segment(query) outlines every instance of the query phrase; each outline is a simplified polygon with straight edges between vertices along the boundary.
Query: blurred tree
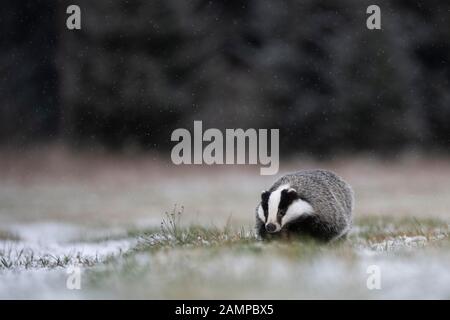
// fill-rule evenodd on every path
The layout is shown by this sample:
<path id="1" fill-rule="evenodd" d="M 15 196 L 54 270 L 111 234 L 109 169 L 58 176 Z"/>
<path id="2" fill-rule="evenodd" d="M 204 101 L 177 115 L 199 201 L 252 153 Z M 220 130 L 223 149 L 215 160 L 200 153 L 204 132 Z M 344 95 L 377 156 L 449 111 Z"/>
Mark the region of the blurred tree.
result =
<path id="1" fill-rule="evenodd" d="M 171 147 L 170 134 L 177 127 L 192 127 L 193 119 L 203 120 L 204 127 L 231 128 L 280 128 L 282 152 L 307 152 L 316 155 L 353 151 L 391 152 L 412 147 L 416 148 L 449 150 L 450 128 L 446 121 L 450 115 L 449 68 L 450 4 L 443 0 L 431 0 L 426 3 L 380 0 L 382 30 L 367 30 L 366 25 L 366 8 L 371 2 L 364 0 L 308 0 L 188 1 L 164 0 L 144 1 L 78 0 L 59 2 L 58 16 L 64 17 L 67 4 L 78 4 L 82 11 L 82 29 L 78 31 L 67 30 L 64 23 L 55 23 L 54 8 L 49 1 L 43 9 L 9 2 L 5 10 L 11 12 L 36 11 L 39 15 L 25 19 L 13 14 L 2 13 L 2 22 L 10 32 L 2 38 L 4 49 L 0 56 L 5 62 L 1 88 L 3 100 L 1 138 L 9 141 L 11 136 L 47 135 L 59 131 L 65 140 L 77 145 L 102 145 L 119 150 L 131 146 L 162 150 Z M 59 93 L 55 81 L 55 63 L 59 77 Z M 59 36 L 59 45 L 54 44 L 56 29 Z M 25 121 L 29 132 L 19 126 Z"/>
<path id="2" fill-rule="evenodd" d="M 56 14 L 56 9 L 52 0 L 41 0 L 22 2 L 6 0 L 1 3 L 0 20 L 0 76 L 0 141 L 4 144 L 23 144 L 45 140 L 54 137 L 58 133 L 59 114 L 57 82 L 57 73 L 54 63 L 56 56 L 56 32 L 55 28 Z"/>

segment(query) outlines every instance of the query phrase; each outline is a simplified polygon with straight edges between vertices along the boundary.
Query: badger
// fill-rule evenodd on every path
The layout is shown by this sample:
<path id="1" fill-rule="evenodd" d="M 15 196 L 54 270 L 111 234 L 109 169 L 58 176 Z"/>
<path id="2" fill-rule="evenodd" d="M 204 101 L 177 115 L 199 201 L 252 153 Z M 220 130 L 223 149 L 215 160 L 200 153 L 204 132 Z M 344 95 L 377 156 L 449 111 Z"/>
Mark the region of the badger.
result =
<path id="1" fill-rule="evenodd" d="M 256 208 L 256 233 L 261 240 L 280 236 L 290 238 L 294 235 L 311 237 L 318 240 L 329 241 L 345 237 L 352 226 L 352 214 L 354 203 L 354 192 L 348 183 L 331 171 L 317 169 L 315 170 L 305 170 L 284 175 L 275 182 L 270 189 L 261 193 L 261 201 Z"/>

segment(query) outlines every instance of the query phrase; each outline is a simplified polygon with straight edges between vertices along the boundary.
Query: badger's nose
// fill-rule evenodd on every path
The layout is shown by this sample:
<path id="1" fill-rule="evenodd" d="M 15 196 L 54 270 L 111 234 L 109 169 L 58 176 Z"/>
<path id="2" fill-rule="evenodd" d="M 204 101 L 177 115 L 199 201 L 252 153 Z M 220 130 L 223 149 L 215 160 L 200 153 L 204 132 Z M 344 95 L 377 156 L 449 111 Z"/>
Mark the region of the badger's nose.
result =
<path id="1" fill-rule="evenodd" d="M 271 223 L 269 223 L 265 225 L 265 228 L 267 232 L 271 233 L 275 232 L 277 228 L 275 224 Z"/>

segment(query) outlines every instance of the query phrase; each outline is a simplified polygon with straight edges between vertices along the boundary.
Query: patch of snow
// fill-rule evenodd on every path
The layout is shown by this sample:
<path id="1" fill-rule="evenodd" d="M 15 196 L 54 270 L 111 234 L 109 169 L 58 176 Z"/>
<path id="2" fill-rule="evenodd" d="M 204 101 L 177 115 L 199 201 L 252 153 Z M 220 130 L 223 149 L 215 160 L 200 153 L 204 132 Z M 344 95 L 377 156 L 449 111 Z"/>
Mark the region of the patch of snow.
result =
<path id="1" fill-rule="evenodd" d="M 126 235 L 126 231 L 124 229 L 116 228 L 110 228 L 106 229 L 81 226 L 71 224 L 54 222 L 41 222 L 43 223 L 21 224 L 12 224 L 2 227 L 3 230 L 18 237 L 22 240 L 27 242 L 44 243 L 59 242 L 57 243 L 76 241 L 80 239 L 89 239 L 113 237 L 117 237 Z"/>
<path id="2" fill-rule="evenodd" d="M 77 290 L 67 290 L 66 285 L 67 277 L 66 270 L 62 269 L 54 269 L 51 271 L 44 269 L 34 269 L 17 272 L 0 272 L 0 299 L 73 299 L 80 298 L 81 292 Z"/>
<path id="3" fill-rule="evenodd" d="M 402 249 L 407 248 L 411 248 L 424 247 L 428 243 L 428 239 L 424 236 L 415 236 L 411 237 L 405 236 L 398 236 L 400 237 L 390 238 L 378 243 L 371 244 L 370 249 L 381 252 L 384 251 L 389 251 Z"/>
<path id="4" fill-rule="evenodd" d="M 48 243 L 44 244 L 25 241 L 0 241 L 0 252 L 7 256 L 12 261 L 17 263 L 19 267 L 25 268 L 25 262 L 31 258 L 36 261 L 42 258 L 62 258 L 66 257 L 70 258 L 69 264 L 82 259 L 101 261 L 109 257 L 123 253 L 134 247 L 138 242 L 134 239 L 124 239 L 120 240 L 112 240 L 95 243 L 82 242 L 74 243 Z M 32 263 L 29 267 L 36 267 Z"/>
<path id="5" fill-rule="evenodd" d="M 44 223 L 22 224 L 9 225 L 7 230 L 12 234 L 17 235 L 21 239 L 25 241 L 32 242 L 62 242 L 74 240 L 82 235 L 81 229 L 73 225 L 65 224 L 61 223 L 48 222 Z"/>

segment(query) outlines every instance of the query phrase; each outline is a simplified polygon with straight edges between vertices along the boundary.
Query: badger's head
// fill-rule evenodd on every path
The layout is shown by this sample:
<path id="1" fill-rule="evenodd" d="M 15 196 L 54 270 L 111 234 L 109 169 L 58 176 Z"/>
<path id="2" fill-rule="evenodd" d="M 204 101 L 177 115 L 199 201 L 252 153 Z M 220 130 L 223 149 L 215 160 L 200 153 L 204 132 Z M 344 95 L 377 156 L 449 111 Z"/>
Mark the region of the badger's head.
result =
<path id="1" fill-rule="evenodd" d="M 310 204 L 299 196 L 296 190 L 288 185 L 282 185 L 272 192 L 268 191 L 263 191 L 261 195 L 261 202 L 258 208 L 258 217 L 265 225 L 266 232 L 272 233 L 279 232 L 284 226 L 306 214 L 310 214 L 314 211 Z"/>

